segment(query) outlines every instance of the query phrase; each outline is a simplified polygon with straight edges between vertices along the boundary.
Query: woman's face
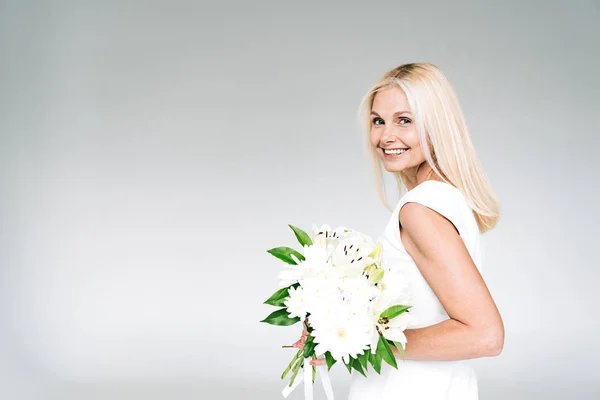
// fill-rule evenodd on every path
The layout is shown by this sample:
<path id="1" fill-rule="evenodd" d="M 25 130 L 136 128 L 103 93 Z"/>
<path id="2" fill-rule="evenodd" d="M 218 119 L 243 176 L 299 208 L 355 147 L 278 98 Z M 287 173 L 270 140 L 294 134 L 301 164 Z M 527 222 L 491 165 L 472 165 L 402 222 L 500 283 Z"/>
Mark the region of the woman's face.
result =
<path id="1" fill-rule="evenodd" d="M 418 167 L 426 160 L 421 148 L 416 128 L 406 95 L 400 88 L 393 86 L 376 93 L 372 104 L 370 139 L 373 147 L 382 160 L 385 168 L 388 172 L 397 172 L 404 171 L 408 176 L 416 178 Z M 396 150 L 391 154 L 386 154 L 385 150 Z"/>

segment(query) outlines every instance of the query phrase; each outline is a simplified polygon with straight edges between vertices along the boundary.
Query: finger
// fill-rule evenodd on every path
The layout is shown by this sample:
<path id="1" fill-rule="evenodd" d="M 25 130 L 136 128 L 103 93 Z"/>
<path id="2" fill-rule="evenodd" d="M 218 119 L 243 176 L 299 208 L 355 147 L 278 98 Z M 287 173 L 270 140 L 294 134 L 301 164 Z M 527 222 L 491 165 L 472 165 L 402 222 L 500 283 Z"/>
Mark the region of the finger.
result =
<path id="1" fill-rule="evenodd" d="M 310 365 L 314 365 L 319 366 L 327 364 L 324 358 L 317 358 L 316 360 L 312 360 L 310 361 Z"/>

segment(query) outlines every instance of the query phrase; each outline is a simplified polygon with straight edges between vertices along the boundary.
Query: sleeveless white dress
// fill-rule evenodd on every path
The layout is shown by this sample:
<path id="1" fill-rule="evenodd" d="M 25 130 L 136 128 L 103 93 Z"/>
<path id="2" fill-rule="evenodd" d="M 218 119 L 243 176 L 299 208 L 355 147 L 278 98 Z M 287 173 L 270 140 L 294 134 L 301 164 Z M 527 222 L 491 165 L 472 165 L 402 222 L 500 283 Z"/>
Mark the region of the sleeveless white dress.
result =
<path id="1" fill-rule="evenodd" d="M 449 318 L 443 307 L 401 242 L 399 230 L 399 212 L 401 207 L 408 202 L 416 202 L 431 208 L 451 221 L 457 229 L 478 269 L 481 273 L 484 244 L 473 213 L 460 190 L 449 184 L 439 181 L 427 180 L 405 193 L 398 202 L 383 232 L 377 240 L 383 244 L 383 264 L 386 268 L 399 269 L 407 275 L 414 298 L 410 311 L 414 320 L 407 328 L 419 328 L 435 324 Z M 477 376 L 467 360 L 455 361 L 441 361 L 403 360 L 399 358 L 397 370 L 383 362 L 380 376 L 370 367 L 367 373 L 367 379 L 353 370 L 349 392 L 349 400 L 392 400 L 478 400 Z M 410 340 L 405 347 L 410 349 Z"/>

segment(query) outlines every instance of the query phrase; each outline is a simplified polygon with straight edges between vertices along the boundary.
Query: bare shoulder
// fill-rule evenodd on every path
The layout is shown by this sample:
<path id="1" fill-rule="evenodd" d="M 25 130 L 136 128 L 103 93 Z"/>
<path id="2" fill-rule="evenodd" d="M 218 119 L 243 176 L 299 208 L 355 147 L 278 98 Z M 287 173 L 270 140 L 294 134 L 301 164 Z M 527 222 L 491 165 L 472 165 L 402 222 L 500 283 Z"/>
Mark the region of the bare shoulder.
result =
<path id="1" fill-rule="evenodd" d="M 423 204 L 416 202 L 407 202 L 400 208 L 399 215 L 400 231 L 403 241 L 405 237 L 416 245 L 422 250 L 427 250 L 424 255 L 430 255 L 431 251 L 438 249 L 441 243 L 449 244 L 454 243 L 454 244 L 463 243 L 457 226 L 446 216 Z"/>

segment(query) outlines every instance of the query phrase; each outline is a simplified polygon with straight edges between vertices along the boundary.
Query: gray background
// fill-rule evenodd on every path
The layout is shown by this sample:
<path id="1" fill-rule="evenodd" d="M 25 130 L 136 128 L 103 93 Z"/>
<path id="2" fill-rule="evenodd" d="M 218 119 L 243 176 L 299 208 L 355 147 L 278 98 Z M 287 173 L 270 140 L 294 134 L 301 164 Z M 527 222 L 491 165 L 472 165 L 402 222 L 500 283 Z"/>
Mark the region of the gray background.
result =
<path id="1" fill-rule="evenodd" d="M 272 309 L 262 303 L 276 288 L 280 263 L 265 251 L 271 247 L 296 244 L 288 222 L 308 230 L 313 222 L 352 226 L 376 238 L 390 215 L 377 201 L 355 116 L 360 97 L 386 70 L 405 62 L 426 61 L 439 65 L 455 86 L 477 149 L 500 200 L 503 212 L 498 228 L 486 235 L 487 255 L 483 274 L 505 321 L 505 349 L 499 357 L 474 360 L 482 399 L 595 399 L 600 397 L 599 280 L 597 255 L 598 191 L 600 16 L 598 1 L 414 2 L 221 2 L 219 6 L 194 2 L 52 2 L 4 1 L 0 2 L 0 398 L 15 399 L 280 399 L 284 383 L 278 378 L 293 352 L 279 347 L 297 340 L 300 326 L 281 328 L 259 323 Z M 332 373 L 337 398 L 346 398 L 349 376 L 342 367 Z M 289 398 L 302 399 L 301 389 Z"/>

